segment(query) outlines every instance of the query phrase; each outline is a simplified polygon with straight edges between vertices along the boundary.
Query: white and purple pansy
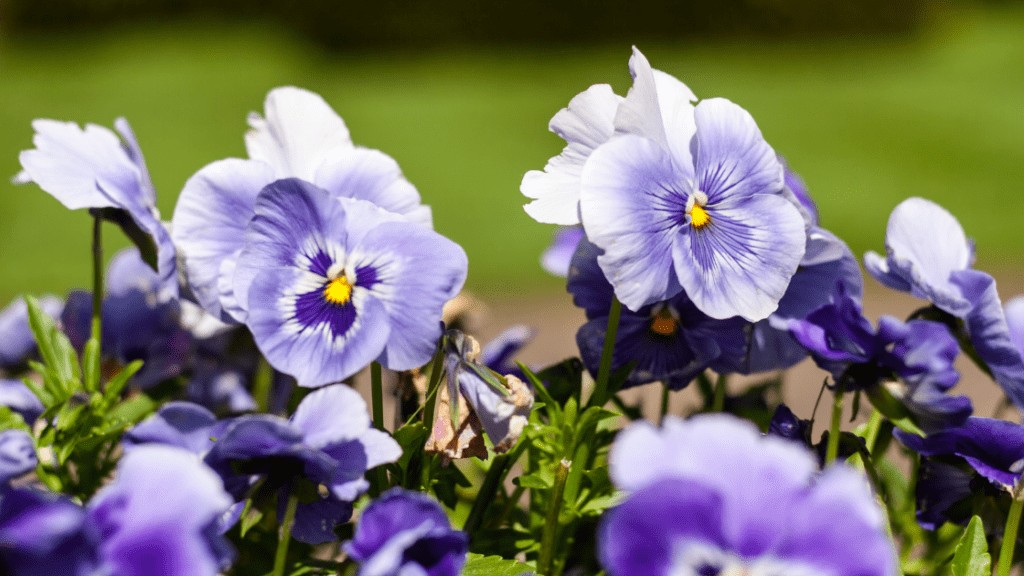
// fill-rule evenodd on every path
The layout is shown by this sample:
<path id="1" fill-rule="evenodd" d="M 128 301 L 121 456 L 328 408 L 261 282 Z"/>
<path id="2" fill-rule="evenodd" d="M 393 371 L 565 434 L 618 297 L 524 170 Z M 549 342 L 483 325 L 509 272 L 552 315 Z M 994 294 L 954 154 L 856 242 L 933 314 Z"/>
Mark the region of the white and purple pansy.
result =
<path id="1" fill-rule="evenodd" d="M 288 179 L 272 183 L 260 193 L 254 208 L 255 216 L 245 231 L 245 247 L 239 254 L 233 281 L 234 295 L 261 351 L 276 369 L 294 376 L 302 386 L 314 387 L 346 379 L 375 360 L 391 370 L 408 370 L 427 363 L 441 334 L 440 322 L 443 304 L 457 294 L 465 280 L 468 263 L 464 251 L 456 244 L 425 227 L 412 225 L 402 217 L 365 201 L 337 197 L 302 180 Z"/>
<path id="2" fill-rule="evenodd" d="M 122 117 L 114 122 L 116 133 L 102 126 L 87 124 L 84 129 L 74 123 L 42 119 L 33 121 L 35 148 L 23 151 L 19 157 L 23 170 L 14 178 L 17 183 L 33 182 L 69 209 L 91 209 L 120 225 L 131 239 L 155 261 L 158 275 L 161 299 L 177 298 L 178 292 L 176 250 L 169 231 L 161 221 L 156 204 L 156 193 L 137 140 L 128 122 Z"/>
<path id="3" fill-rule="evenodd" d="M 243 322 L 244 316 L 230 287 L 236 262 L 244 244 L 244 230 L 252 217 L 258 193 L 273 181 L 285 178 L 300 178 L 330 192 L 332 196 L 365 200 L 429 229 L 432 221 L 430 209 L 422 204 L 417 189 L 405 179 L 396 161 L 380 151 L 359 147 L 353 144 L 344 122 L 319 95 L 298 88 L 282 87 L 270 91 L 265 101 L 265 117 L 254 113 L 249 116 L 250 130 L 245 137 L 249 159 L 230 158 L 214 162 L 204 167 L 186 182 L 174 213 L 174 240 L 182 254 L 189 284 L 197 300 L 208 312 L 226 321 Z"/>
<path id="4" fill-rule="evenodd" d="M 754 425 L 728 415 L 703 415 L 686 421 L 669 415 L 660 430 L 645 422 L 634 423 L 617 438 L 609 456 L 611 478 L 617 487 L 628 492 L 625 501 L 605 514 L 598 532 L 599 556 L 609 575 L 663 574 L 700 576 L 742 574 L 765 576 L 895 576 L 897 567 L 895 549 L 885 530 L 884 518 L 863 475 L 844 465 L 834 465 L 819 475 L 812 453 L 790 440 L 762 436 Z"/>

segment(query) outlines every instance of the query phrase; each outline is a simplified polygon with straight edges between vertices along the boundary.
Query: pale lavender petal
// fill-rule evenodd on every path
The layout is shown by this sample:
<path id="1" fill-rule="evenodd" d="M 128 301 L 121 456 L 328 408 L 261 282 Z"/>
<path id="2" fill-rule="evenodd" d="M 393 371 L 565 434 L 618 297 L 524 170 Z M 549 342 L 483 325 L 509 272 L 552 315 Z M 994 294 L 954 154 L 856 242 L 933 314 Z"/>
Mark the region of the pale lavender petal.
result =
<path id="1" fill-rule="evenodd" d="M 32 437 L 22 430 L 12 429 L 0 432 L 0 492 L 10 480 L 26 474 L 35 469 L 38 462 Z"/>
<path id="2" fill-rule="evenodd" d="M 45 409 L 38 397 L 20 380 L 0 379 L 0 406 L 4 406 L 21 415 L 24 421 L 30 425 L 42 414 Z"/>
<path id="3" fill-rule="evenodd" d="M 634 83 L 626 97 L 620 105 L 615 117 L 615 128 L 617 134 L 631 134 L 651 139 L 672 152 L 673 156 L 684 165 L 691 165 L 690 151 L 691 141 L 695 130 L 692 104 L 697 98 L 688 87 L 669 75 L 653 69 L 644 55 L 635 46 L 629 64 Z"/>
<path id="4" fill-rule="evenodd" d="M 758 194 L 781 194 L 784 186 L 783 169 L 773 149 L 767 144 L 755 122 L 747 111 L 726 99 L 714 98 L 701 101 L 694 110 L 697 127 L 695 169 L 698 188 L 708 195 L 710 206 L 726 199 L 736 199 Z"/>
<path id="5" fill-rule="evenodd" d="M 155 414 L 137 425 L 126 433 L 122 442 L 127 451 L 142 445 L 161 444 L 182 448 L 201 457 L 212 448 L 213 444 L 211 437 L 214 426 L 217 422 L 216 417 L 206 408 L 190 402 L 173 401 L 166 404 Z"/>
<path id="6" fill-rule="evenodd" d="M 1007 301 L 1004 305 L 1004 313 L 1010 334 L 1010 338 L 1014 345 L 1021 354 L 1024 355 L 1024 296 L 1017 296 Z"/>
<path id="7" fill-rule="evenodd" d="M 687 196 L 676 188 L 680 181 L 686 181 L 690 176 L 673 162 L 667 151 L 652 140 L 630 135 L 615 137 L 595 151 L 586 165 L 582 176 L 581 211 L 584 226 L 590 241 L 604 251 L 597 261 L 613 286 L 620 301 L 632 311 L 645 305 L 669 299 L 681 290 L 678 280 L 672 269 L 672 247 L 685 212 Z"/>
<path id="8" fill-rule="evenodd" d="M 567 143 L 561 154 L 550 159 L 543 171 L 532 170 L 525 174 L 520 189 L 524 195 L 534 200 L 523 207 L 527 213 L 538 222 L 570 225 L 579 224 L 580 176 L 585 162 L 593 150 L 609 139 L 614 132 L 614 117 L 622 98 L 614 94 L 610 86 L 600 83 L 591 87 L 573 98 L 567 107 L 558 112 L 552 119 L 549 125 L 550 130 L 564 139 Z"/>
<path id="9" fill-rule="evenodd" d="M 781 196 L 760 194 L 750 197 L 731 198 L 708 208 L 711 221 L 705 228 L 695 229 L 677 236 L 673 252 L 675 268 L 680 284 L 700 310 L 712 317 L 723 319 L 738 315 L 753 322 L 764 319 L 776 310 L 804 254 L 806 239 L 803 220 L 798 210 Z"/>
<path id="10" fill-rule="evenodd" d="M 336 197 L 354 198 L 368 201 L 381 208 L 402 215 L 412 222 L 432 228 L 432 216 L 429 207 L 422 205 L 420 196 L 417 190 L 403 175 L 396 161 L 389 156 L 379 151 L 365 148 L 357 148 L 327 161 L 319 167 L 313 182 Z"/>
<path id="11" fill-rule="evenodd" d="M 568 277 L 571 260 L 579 243 L 585 236 L 582 226 L 562 227 L 556 231 L 552 244 L 546 249 L 541 258 L 541 264 L 545 271 L 555 276 Z"/>
<path id="12" fill-rule="evenodd" d="M 189 284 L 197 300 L 207 312 L 224 320 L 233 320 L 221 310 L 219 283 L 223 263 L 228 260 L 233 261 L 244 246 L 244 231 L 253 214 L 257 194 L 274 179 L 273 169 L 266 163 L 236 159 L 229 159 L 212 163 L 202 169 L 187 181 L 178 201 L 173 218 L 172 237 L 183 259 Z"/>
<path id="13" fill-rule="evenodd" d="M 269 91 L 265 101 L 265 118 L 251 113 L 248 120 L 251 128 L 246 135 L 246 147 L 250 158 L 262 161 L 271 166 L 278 177 L 297 177 L 313 182 L 317 170 L 324 160 L 350 151 L 353 147 L 348 130 L 340 116 L 317 94 L 294 87 L 281 87 Z"/>
<path id="14" fill-rule="evenodd" d="M 370 418 L 366 404 L 361 395 L 346 385 L 331 385 L 315 390 L 304 398 L 291 418 L 291 423 L 303 432 L 305 444 L 315 448 L 321 448 L 334 443 L 356 439 L 362 435 L 371 426 Z"/>
<path id="15" fill-rule="evenodd" d="M 0 312 L 0 366 L 9 370 L 22 367 L 31 356 L 36 352 L 37 348 L 34 335 L 29 324 L 27 303 L 19 296 Z M 58 297 L 51 295 L 45 295 L 38 298 L 41 310 L 52 318 L 57 319 L 62 315 L 64 305 Z"/>

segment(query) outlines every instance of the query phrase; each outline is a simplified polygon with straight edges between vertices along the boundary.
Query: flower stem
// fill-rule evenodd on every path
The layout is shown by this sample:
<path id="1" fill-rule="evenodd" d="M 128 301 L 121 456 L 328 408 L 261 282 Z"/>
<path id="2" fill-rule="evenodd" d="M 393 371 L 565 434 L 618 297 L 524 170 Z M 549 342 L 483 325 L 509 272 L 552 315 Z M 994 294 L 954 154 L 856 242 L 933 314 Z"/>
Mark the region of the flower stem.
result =
<path id="1" fill-rule="evenodd" d="M 608 385 L 612 368 L 613 355 L 617 333 L 619 327 L 622 304 L 617 298 L 613 298 L 609 312 L 606 334 L 595 387 L 589 402 L 590 405 L 602 406 L 608 399 Z"/>
<path id="2" fill-rule="evenodd" d="M 102 237 L 102 218 L 94 216 L 92 240 L 93 280 L 93 290 L 91 336 L 98 342 L 102 342 L 102 306 L 104 290 L 104 279 Z"/>
<path id="3" fill-rule="evenodd" d="M 556 542 L 560 526 L 559 519 L 563 504 L 564 489 L 572 462 L 562 459 L 556 467 L 554 485 L 552 491 L 551 499 L 543 531 L 538 569 L 538 573 L 548 576 L 554 574 L 553 570 Z"/>
<path id="4" fill-rule="evenodd" d="M 1015 491 L 1007 519 L 999 554 L 998 561 L 997 576 L 1009 576 L 1012 567 L 1015 545 L 1017 538 L 1024 500 L 1021 495 Z"/>
<path id="5" fill-rule="evenodd" d="M 384 430 L 383 401 L 382 367 L 376 361 L 371 364 L 371 375 L 373 422 L 375 429 Z"/>
<path id="6" fill-rule="evenodd" d="M 716 380 L 712 406 L 712 412 L 722 412 L 724 408 L 726 393 L 726 382 L 727 378 L 724 374 L 720 374 Z"/>
<path id="7" fill-rule="evenodd" d="M 500 484 L 505 475 L 508 464 L 508 455 L 503 454 L 495 456 L 474 501 L 463 527 L 463 531 L 472 536 L 481 525 L 486 511 L 489 506 L 495 499 L 495 495 Z"/>
<path id="8" fill-rule="evenodd" d="M 299 499 L 297 495 L 290 493 L 287 504 L 284 518 L 280 528 L 279 537 L 272 576 L 283 576 L 285 573 L 285 567 L 288 549 L 290 543 L 292 527 L 293 527 Z"/>
<path id="9" fill-rule="evenodd" d="M 832 463 L 838 456 L 839 441 L 841 430 L 841 425 L 844 395 L 844 390 L 841 382 L 834 392 L 834 396 L 831 419 L 831 423 L 828 440 L 825 463 L 827 465 Z"/>
<path id="10" fill-rule="evenodd" d="M 661 399 L 661 404 L 659 424 L 663 424 L 669 409 L 670 391 L 669 387 L 663 384 L 662 394 Z"/>

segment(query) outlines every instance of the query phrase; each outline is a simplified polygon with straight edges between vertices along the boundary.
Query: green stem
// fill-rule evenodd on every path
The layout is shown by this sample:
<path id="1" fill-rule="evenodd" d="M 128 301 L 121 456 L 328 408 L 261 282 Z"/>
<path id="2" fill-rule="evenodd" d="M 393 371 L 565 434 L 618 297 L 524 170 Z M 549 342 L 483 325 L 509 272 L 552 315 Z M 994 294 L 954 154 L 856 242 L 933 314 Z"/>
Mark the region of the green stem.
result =
<path id="1" fill-rule="evenodd" d="M 102 219 L 94 216 L 92 240 L 93 278 L 93 290 L 91 336 L 98 342 L 102 342 L 102 306 L 104 290 L 104 279 L 102 237 Z"/>
<path id="2" fill-rule="evenodd" d="M 495 495 L 505 475 L 505 472 L 510 465 L 509 460 L 509 455 L 504 454 L 495 456 L 481 486 L 463 527 L 463 531 L 472 536 L 481 525 L 486 511 L 495 499 Z"/>
<path id="3" fill-rule="evenodd" d="M 290 542 L 292 527 L 293 527 L 299 499 L 296 494 L 290 494 L 288 500 L 285 513 L 279 534 L 278 546 L 276 552 L 273 572 L 271 576 L 284 576 L 288 550 Z"/>
<path id="4" fill-rule="evenodd" d="M 437 392 L 440 385 L 444 369 L 443 365 L 445 350 L 445 336 L 442 336 L 438 343 L 438 348 L 431 363 L 431 372 L 426 394 L 423 410 L 423 422 L 430 435 L 434 433 L 434 416 Z M 421 486 L 423 491 L 429 493 L 431 491 L 433 455 L 422 450 Z M 453 398 L 449 400 L 457 402 L 459 398 Z M 457 427 L 457 422 L 452 424 Z"/>
<path id="5" fill-rule="evenodd" d="M 863 435 L 868 451 L 873 457 L 881 455 L 875 455 L 875 447 L 878 437 L 883 419 L 882 414 L 877 410 L 873 410 L 866 427 Z"/>
<path id="6" fill-rule="evenodd" d="M 712 412 L 722 412 L 724 408 L 726 392 L 726 375 L 719 375 L 715 383 L 713 401 L 711 408 Z"/>
<path id="7" fill-rule="evenodd" d="M 831 423 L 826 453 L 826 465 L 830 464 L 837 458 L 838 452 L 843 406 L 844 391 L 842 383 L 839 383 L 834 393 L 834 396 L 831 419 Z"/>
<path id="8" fill-rule="evenodd" d="M 1009 576 L 1012 567 L 1015 545 L 1017 538 L 1024 500 L 1021 494 L 1015 494 L 1008 515 L 998 559 L 997 576 Z"/>
<path id="9" fill-rule="evenodd" d="M 373 421 L 374 427 L 380 430 L 384 430 L 383 401 L 382 367 L 376 361 L 371 364 L 371 383 L 372 405 Z"/>
<path id="10" fill-rule="evenodd" d="M 617 333 L 619 327 L 622 304 L 617 298 L 613 298 L 609 312 L 606 334 L 597 378 L 593 394 L 591 396 L 589 404 L 601 406 L 608 400 L 608 385 L 612 368 L 613 355 Z"/>
<path id="11" fill-rule="evenodd" d="M 553 570 L 556 542 L 560 526 L 559 519 L 563 504 L 564 489 L 572 463 L 564 459 L 559 462 L 556 468 L 554 485 L 552 491 L 552 495 L 543 530 L 538 570 L 541 575 L 550 576 L 554 574 Z"/>
<path id="12" fill-rule="evenodd" d="M 273 386 L 273 369 L 264 357 L 260 354 L 253 384 L 253 395 L 258 407 L 261 412 L 268 413 L 270 410 L 270 398 Z"/>
<path id="13" fill-rule="evenodd" d="M 670 394 L 670 390 L 667 385 L 663 384 L 661 400 L 660 416 L 659 423 L 663 424 L 666 416 L 669 410 Z"/>

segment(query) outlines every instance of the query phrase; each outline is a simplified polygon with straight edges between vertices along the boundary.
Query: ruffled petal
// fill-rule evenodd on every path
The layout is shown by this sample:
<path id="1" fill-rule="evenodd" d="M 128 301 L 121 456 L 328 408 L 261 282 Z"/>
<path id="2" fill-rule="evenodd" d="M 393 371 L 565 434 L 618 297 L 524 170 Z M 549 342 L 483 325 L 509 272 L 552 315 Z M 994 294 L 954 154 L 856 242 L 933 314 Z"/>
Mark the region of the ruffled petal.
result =
<path id="1" fill-rule="evenodd" d="M 420 195 L 416 189 L 403 175 L 396 161 L 389 156 L 379 151 L 365 148 L 356 148 L 322 164 L 317 171 L 314 183 L 337 197 L 353 198 L 368 201 L 384 209 L 404 216 L 411 221 L 432 229 L 432 215 L 429 207 L 422 205 Z"/>
<path id="2" fill-rule="evenodd" d="M 695 167 L 697 187 L 708 196 L 710 205 L 730 199 L 738 199 L 757 194 L 781 194 L 784 186 L 783 168 L 774 151 L 764 139 L 754 120 L 747 111 L 726 99 L 714 98 L 701 101 L 695 108 L 696 136 L 696 150 Z"/>
<path id="3" fill-rule="evenodd" d="M 322 448 L 333 443 L 356 439 L 370 428 L 370 418 L 366 404 L 361 395 L 346 385 L 331 385 L 315 390 L 304 398 L 291 418 L 292 424 L 303 432 L 305 443 L 314 448 Z"/>

